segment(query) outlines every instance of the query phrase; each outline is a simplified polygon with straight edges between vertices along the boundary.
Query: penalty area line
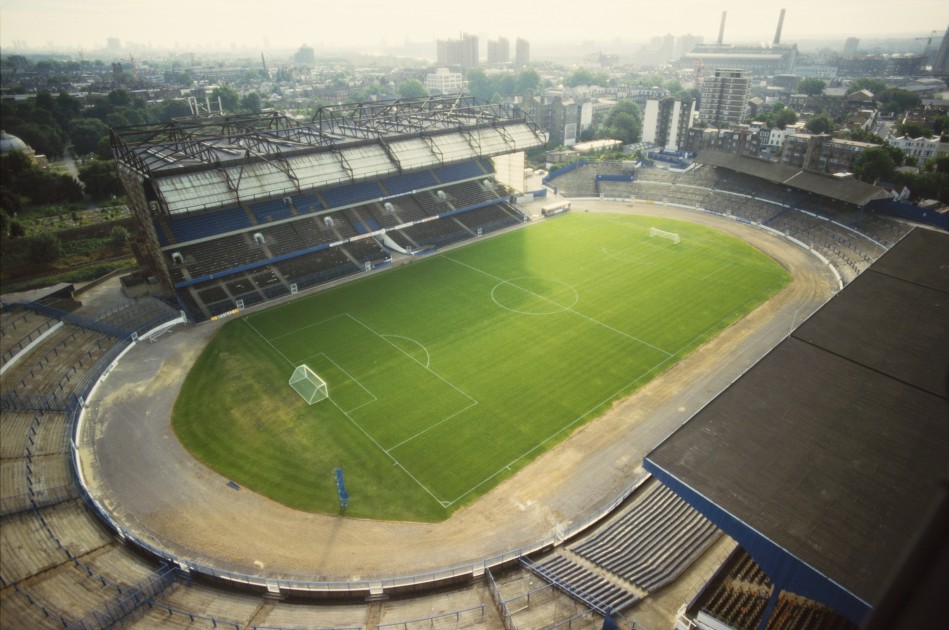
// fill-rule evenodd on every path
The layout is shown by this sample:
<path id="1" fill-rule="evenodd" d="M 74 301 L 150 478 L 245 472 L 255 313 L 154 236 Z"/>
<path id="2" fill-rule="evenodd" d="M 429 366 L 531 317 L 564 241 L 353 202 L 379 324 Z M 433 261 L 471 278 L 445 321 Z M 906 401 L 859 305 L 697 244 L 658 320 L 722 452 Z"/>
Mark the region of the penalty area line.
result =
<path id="1" fill-rule="evenodd" d="M 424 484 L 418 479 L 396 458 L 387 451 L 357 422 L 331 398 L 329 398 L 330 402 L 361 432 L 387 457 L 421 488 L 438 503 L 443 507 L 447 507 L 444 501 L 440 499 Z"/>
<path id="2" fill-rule="evenodd" d="M 242 322 L 243 321 L 266 343 L 291 366 L 296 368 L 296 364 L 287 357 L 268 339 L 249 321 L 249 318 L 243 318 Z"/>

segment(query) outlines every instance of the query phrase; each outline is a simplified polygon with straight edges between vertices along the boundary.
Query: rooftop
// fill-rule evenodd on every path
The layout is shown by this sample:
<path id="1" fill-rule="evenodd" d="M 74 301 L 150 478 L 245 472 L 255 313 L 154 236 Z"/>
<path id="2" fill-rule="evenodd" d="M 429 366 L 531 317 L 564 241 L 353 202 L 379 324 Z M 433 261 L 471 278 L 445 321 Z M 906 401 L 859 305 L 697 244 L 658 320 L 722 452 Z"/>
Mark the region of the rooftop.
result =
<path id="1" fill-rule="evenodd" d="M 892 574 L 910 548 L 949 477 L 949 332 L 944 315 L 949 307 L 949 234 L 917 228 L 777 346 L 774 350 L 652 452 L 646 459 L 741 524 L 737 528 L 760 537 L 774 553 L 784 553 L 825 580 L 824 593 L 838 589 L 871 607 L 879 602 Z M 771 576 L 794 582 L 801 575 Z"/>

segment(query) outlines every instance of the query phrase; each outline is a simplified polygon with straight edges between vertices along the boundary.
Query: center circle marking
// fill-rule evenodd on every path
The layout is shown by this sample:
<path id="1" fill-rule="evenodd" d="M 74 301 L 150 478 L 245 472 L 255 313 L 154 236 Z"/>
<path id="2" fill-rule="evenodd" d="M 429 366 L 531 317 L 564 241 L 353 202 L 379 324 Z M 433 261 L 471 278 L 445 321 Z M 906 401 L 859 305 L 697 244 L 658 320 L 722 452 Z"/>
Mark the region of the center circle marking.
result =
<path id="1" fill-rule="evenodd" d="M 528 315 L 550 315 L 569 310 L 579 302 L 579 295 L 576 289 L 571 285 L 558 279 L 535 276 L 525 276 L 513 278 L 499 282 L 492 288 L 491 295 L 492 299 L 499 307 L 512 312 Z M 537 303 L 534 307 L 528 310 L 505 304 L 503 294 L 506 286 L 514 290 L 538 298 Z M 570 303 L 561 303 L 545 294 L 550 292 L 544 285 L 551 285 L 552 283 L 566 289 L 565 295 L 570 297 L 564 301 Z"/>

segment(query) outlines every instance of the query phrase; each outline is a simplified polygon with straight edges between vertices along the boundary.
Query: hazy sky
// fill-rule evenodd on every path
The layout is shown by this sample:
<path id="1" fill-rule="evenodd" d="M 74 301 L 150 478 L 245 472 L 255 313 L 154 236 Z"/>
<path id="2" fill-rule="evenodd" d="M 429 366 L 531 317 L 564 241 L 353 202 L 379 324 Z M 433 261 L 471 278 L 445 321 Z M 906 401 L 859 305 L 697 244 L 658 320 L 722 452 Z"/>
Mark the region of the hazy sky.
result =
<path id="1" fill-rule="evenodd" d="M 463 31 L 487 37 L 523 37 L 529 41 L 643 39 L 667 33 L 703 35 L 707 42 L 716 40 L 722 10 L 728 12 L 725 42 L 771 42 L 781 7 L 787 8 L 783 32 L 786 43 L 815 36 L 839 38 L 944 31 L 949 23 L 949 0 L 724 0 L 717 2 L 690 0 L 597 0 L 590 2 L 574 0 L 358 0 L 354 2 L 318 0 L 260 0 L 255 2 L 211 0 L 0 0 L 0 44 L 7 53 L 18 39 L 32 48 L 45 47 L 49 41 L 62 50 L 103 48 L 108 37 L 157 47 L 202 48 L 219 47 L 276 48 L 295 48 L 305 43 L 314 46 L 401 44 L 405 41 L 424 42 L 456 36 Z"/>

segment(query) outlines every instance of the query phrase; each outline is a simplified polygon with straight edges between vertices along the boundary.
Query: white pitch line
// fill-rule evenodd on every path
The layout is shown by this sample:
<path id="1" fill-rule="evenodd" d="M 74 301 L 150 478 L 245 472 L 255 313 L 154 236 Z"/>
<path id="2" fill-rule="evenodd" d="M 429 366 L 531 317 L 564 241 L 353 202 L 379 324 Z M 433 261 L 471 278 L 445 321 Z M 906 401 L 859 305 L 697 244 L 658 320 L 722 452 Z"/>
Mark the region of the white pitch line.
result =
<path id="1" fill-rule="evenodd" d="M 297 365 L 289 359 L 277 348 L 273 344 L 269 339 L 262 335 L 250 321 L 249 318 L 243 318 L 242 322 L 243 321 L 263 340 L 289 364 L 294 367 Z"/>
<path id="2" fill-rule="evenodd" d="M 397 466 L 418 485 L 442 507 L 446 507 L 445 502 L 437 497 L 430 489 L 405 468 L 405 467 L 398 459 L 393 456 L 385 449 L 357 422 L 352 417 L 350 413 L 340 407 L 332 397 L 327 398 L 347 419 L 361 432 L 387 457 Z M 252 329 L 286 361 L 292 366 L 296 365 L 291 361 L 265 337 L 249 322 L 247 318 L 244 318 L 244 320 Z M 351 316 L 350 316 L 353 320 L 362 325 L 371 331 L 378 336 L 378 333 L 369 328 Z M 319 322 L 316 324 L 312 324 L 301 328 L 293 332 L 295 332 L 324 322 Z M 331 319 L 342 316 L 343 315 L 339 315 L 322 321 L 328 321 Z M 473 401 L 474 405 L 478 403 L 468 395 L 469 399 Z M 399 347 L 386 341 L 397 348 Z M 461 393 L 464 394 L 464 392 L 460 392 L 460 390 L 457 390 Z M 327 357 L 331 362 L 333 361 Z M 348 312 L 346 315 L 349 316 Z M 361 388 L 363 386 L 360 384 Z M 450 386 L 452 385 L 448 383 Z"/>
<path id="3" fill-rule="evenodd" d="M 561 433 L 576 425 L 593 412 L 618 396 L 661 368 L 672 359 L 672 354 L 657 363 L 651 368 L 629 383 L 620 388 L 579 416 L 542 440 L 507 464 L 502 466 L 495 472 L 452 500 L 446 503 L 448 508 L 490 481 L 515 464 L 525 458 Z"/>
<path id="4" fill-rule="evenodd" d="M 595 324 L 605 328 L 619 335 L 646 346 L 668 356 L 673 354 L 669 352 L 635 336 L 615 328 L 590 316 L 584 314 L 578 311 L 574 307 L 564 308 L 564 312 L 570 312 Z M 519 286 L 514 282 L 504 279 L 482 270 L 452 258 L 444 254 L 442 257 L 455 263 L 461 265 L 501 282 L 507 283 L 530 295 L 556 306 L 563 308 L 563 306 L 551 299 Z"/>
<path id="5" fill-rule="evenodd" d="M 330 402 L 361 432 L 386 456 L 390 458 L 393 462 L 398 467 L 415 482 L 440 505 L 444 507 L 444 502 L 433 493 L 420 481 L 405 468 L 398 459 L 394 457 L 383 448 L 368 432 L 334 401 L 330 398 Z"/>
<path id="6" fill-rule="evenodd" d="M 353 316 L 349 313 L 346 313 L 346 316 L 350 317 L 353 321 L 363 327 L 374 335 L 378 337 L 417 364 L 421 365 L 421 363 L 397 345 L 383 335 L 379 333 Z M 423 366 L 424 369 L 453 389 L 461 394 L 477 405 L 478 401 L 436 372 L 427 366 Z"/>
<path id="7" fill-rule="evenodd" d="M 305 325 L 298 328 L 273 337 L 271 338 L 275 340 L 292 335 L 312 327 L 323 325 L 325 323 L 344 316 L 344 314 L 339 314 L 320 321 Z"/>
<path id="8" fill-rule="evenodd" d="M 450 420 L 456 416 L 470 409 L 478 404 L 477 401 L 473 401 L 470 405 L 461 409 L 437 422 L 422 430 L 410 437 L 390 447 L 386 452 L 386 454 L 426 433 L 431 430 Z"/>

